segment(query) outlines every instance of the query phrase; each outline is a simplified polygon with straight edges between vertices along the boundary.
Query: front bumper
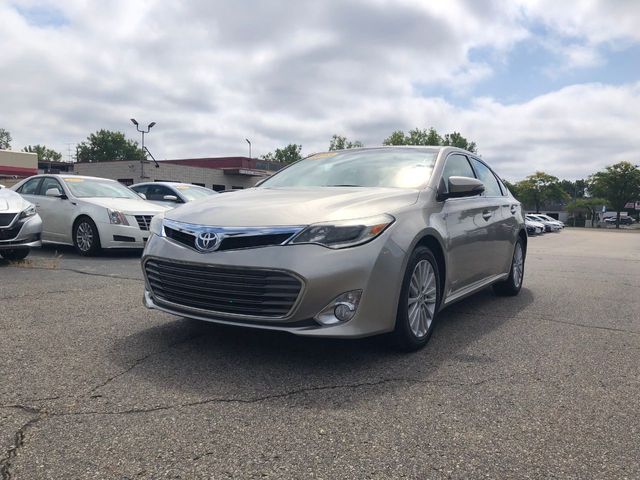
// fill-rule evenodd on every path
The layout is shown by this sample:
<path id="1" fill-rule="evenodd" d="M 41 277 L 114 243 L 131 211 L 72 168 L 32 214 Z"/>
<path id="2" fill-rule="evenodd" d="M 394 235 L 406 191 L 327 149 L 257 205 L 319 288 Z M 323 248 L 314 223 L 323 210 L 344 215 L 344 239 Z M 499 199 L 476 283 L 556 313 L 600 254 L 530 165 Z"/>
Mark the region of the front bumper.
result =
<path id="1" fill-rule="evenodd" d="M 14 224 L 11 229 L 1 229 L 5 231 L 16 229 L 17 234 L 11 238 L 1 239 L 5 237 L 0 235 L 0 249 L 32 248 L 41 246 L 42 221 L 39 215 L 36 214 L 17 224 Z"/>
<path id="2" fill-rule="evenodd" d="M 113 248 L 132 248 L 139 249 L 144 248 L 147 240 L 152 233 L 146 230 L 141 230 L 137 224 L 129 225 L 120 225 L 103 222 L 98 222 L 96 225 L 99 232 L 101 247 L 106 249 Z"/>
<path id="3" fill-rule="evenodd" d="M 147 243 L 142 259 L 143 271 L 145 262 L 152 258 L 188 263 L 222 266 L 275 269 L 291 273 L 302 280 L 303 285 L 296 304 L 286 317 L 276 319 L 267 317 L 248 317 L 240 318 L 226 314 L 205 312 L 169 304 L 154 296 L 145 275 L 144 305 L 180 316 L 218 323 L 257 328 L 288 331 L 297 335 L 327 337 L 363 337 L 391 331 L 395 325 L 398 298 L 404 271 L 405 252 L 395 243 L 389 233 L 385 232 L 373 241 L 357 247 L 335 250 L 316 245 L 291 245 L 224 251 L 201 254 L 163 237 L 152 235 Z M 355 315 L 350 321 L 330 326 L 322 326 L 312 318 L 339 295 L 350 290 L 362 290 L 363 294 Z"/>

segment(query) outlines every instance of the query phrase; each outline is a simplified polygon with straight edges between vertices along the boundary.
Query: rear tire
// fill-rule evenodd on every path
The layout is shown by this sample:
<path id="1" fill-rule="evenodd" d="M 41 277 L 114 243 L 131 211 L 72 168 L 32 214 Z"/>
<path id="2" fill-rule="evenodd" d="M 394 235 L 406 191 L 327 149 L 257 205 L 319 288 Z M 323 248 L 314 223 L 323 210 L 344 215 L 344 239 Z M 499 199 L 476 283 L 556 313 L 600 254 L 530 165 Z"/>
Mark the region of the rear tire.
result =
<path id="1" fill-rule="evenodd" d="M 505 296 L 516 296 L 520 292 L 524 278 L 525 252 L 522 239 L 519 237 L 514 249 L 509 277 L 505 281 L 499 282 L 493 285 L 493 290 L 496 295 Z"/>
<path id="2" fill-rule="evenodd" d="M 20 249 L 0 250 L 0 254 L 4 259 L 12 261 L 23 260 L 28 256 L 30 252 L 30 248 L 18 248 Z"/>
<path id="3" fill-rule="evenodd" d="M 75 223 L 73 229 L 73 242 L 77 252 L 83 256 L 93 256 L 98 254 L 101 250 L 99 234 L 96 226 L 92 219 L 88 217 L 80 217 Z"/>
<path id="4" fill-rule="evenodd" d="M 392 334 L 392 341 L 395 347 L 406 352 L 414 351 L 424 347 L 431 337 L 434 328 L 441 299 L 440 274 L 437 262 L 433 254 L 429 248 L 421 246 L 413 250 L 406 269 L 398 304 L 395 330 Z"/>

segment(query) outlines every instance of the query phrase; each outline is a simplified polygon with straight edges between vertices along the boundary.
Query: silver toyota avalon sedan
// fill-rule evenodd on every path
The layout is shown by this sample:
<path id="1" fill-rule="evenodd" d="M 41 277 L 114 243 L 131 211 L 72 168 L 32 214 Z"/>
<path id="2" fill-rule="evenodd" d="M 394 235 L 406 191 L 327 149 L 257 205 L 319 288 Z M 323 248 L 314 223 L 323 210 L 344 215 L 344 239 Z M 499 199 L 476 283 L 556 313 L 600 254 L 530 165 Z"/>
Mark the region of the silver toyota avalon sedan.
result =
<path id="1" fill-rule="evenodd" d="M 331 337 L 360 337 L 387 333 L 401 349 L 414 350 L 426 344 L 432 332 L 439 310 L 490 285 L 499 295 L 517 295 L 523 282 L 527 237 L 521 205 L 484 161 L 464 150 L 451 147 L 382 147 L 354 149 L 316 154 L 295 163 L 272 176 L 255 188 L 196 201 L 154 217 L 142 260 L 145 279 L 144 305 L 184 317 L 247 327 L 282 330 L 300 335 Z"/>

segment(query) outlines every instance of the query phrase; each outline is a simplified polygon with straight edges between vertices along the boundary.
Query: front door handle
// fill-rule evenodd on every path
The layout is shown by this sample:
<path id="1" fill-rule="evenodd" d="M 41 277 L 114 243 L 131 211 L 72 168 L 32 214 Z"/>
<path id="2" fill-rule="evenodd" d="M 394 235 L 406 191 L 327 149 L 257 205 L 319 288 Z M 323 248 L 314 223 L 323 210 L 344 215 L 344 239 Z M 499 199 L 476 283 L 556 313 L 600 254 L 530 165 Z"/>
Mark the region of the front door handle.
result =
<path id="1" fill-rule="evenodd" d="M 486 211 L 483 211 L 482 216 L 485 220 L 489 220 L 491 218 L 492 214 L 492 212 L 488 210 L 484 210 Z"/>
<path id="2" fill-rule="evenodd" d="M 512 214 L 515 214 L 517 211 L 517 205 L 511 205 L 511 206 L 510 210 Z"/>

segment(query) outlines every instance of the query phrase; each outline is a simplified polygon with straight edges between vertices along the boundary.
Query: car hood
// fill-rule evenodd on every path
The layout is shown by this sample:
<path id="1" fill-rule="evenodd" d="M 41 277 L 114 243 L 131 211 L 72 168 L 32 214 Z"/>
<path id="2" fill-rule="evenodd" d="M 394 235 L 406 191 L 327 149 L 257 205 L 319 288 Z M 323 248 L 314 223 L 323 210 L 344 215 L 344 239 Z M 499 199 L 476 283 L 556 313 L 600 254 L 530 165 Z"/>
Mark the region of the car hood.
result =
<path id="1" fill-rule="evenodd" d="M 309 188 L 255 188 L 236 192 L 217 195 L 189 203 L 167 212 L 164 217 L 173 220 L 188 223 L 207 225 L 239 227 L 244 226 L 270 226 L 303 225 L 314 223 L 361 218 L 391 212 L 416 203 L 419 195 L 419 190 L 388 188 L 312 187 Z"/>
<path id="2" fill-rule="evenodd" d="M 126 213 L 131 213 L 150 214 L 154 215 L 168 210 L 168 208 L 166 207 L 151 203 L 142 199 L 114 198 L 92 197 L 88 198 L 87 197 L 79 199 L 80 200 L 95 205 Z"/>
<path id="3" fill-rule="evenodd" d="M 24 210 L 31 204 L 23 198 L 17 193 L 11 190 L 4 188 L 0 189 L 0 213 L 16 213 Z"/>

